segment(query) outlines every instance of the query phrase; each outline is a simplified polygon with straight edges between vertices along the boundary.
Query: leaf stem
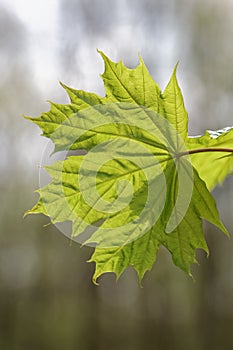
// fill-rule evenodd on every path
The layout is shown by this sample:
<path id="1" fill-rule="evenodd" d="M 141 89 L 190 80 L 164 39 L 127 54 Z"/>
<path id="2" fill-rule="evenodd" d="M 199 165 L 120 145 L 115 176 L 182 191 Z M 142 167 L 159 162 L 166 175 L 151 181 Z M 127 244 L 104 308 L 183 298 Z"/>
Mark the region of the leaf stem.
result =
<path id="1" fill-rule="evenodd" d="M 196 153 L 213 152 L 218 152 L 233 153 L 233 148 L 221 148 L 213 147 L 209 147 L 207 148 L 202 148 L 192 149 L 187 151 L 181 152 L 177 154 L 177 157 L 181 157 L 187 155 L 196 154 Z"/>

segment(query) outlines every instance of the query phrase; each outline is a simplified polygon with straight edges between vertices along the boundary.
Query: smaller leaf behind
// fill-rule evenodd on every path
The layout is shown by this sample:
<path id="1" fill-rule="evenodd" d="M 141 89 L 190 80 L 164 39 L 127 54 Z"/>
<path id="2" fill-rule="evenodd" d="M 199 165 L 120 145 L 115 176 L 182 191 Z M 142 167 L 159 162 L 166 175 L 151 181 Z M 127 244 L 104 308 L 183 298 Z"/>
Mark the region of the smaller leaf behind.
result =
<path id="1" fill-rule="evenodd" d="M 227 153 L 219 152 L 210 152 L 206 153 L 199 153 L 190 155 L 192 162 L 193 166 L 197 169 L 200 177 L 204 180 L 206 184 L 208 189 L 211 190 L 217 185 L 222 183 L 227 176 L 232 174 L 233 168 L 233 157 L 232 153 L 226 152 Z M 233 149 L 233 127 L 229 127 L 224 129 L 215 131 L 206 131 L 205 135 L 194 137 L 189 137 L 187 142 L 187 146 L 189 150 L 194 149 L 215 147 L 213 148 L 229 148 Z"/>

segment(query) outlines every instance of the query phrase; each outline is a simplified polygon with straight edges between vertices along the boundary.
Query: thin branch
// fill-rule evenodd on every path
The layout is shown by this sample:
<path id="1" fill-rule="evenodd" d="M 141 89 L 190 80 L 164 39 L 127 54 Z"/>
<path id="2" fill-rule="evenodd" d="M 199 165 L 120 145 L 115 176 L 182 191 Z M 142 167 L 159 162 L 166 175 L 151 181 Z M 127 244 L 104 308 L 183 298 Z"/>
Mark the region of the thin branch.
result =
<path id="1" fill-rule="evenodd" d="M 211 147 L 207 148 L 199 148 L 186 151 L 178 153 L 177 156 L 177 157 L 181 157 L 187 155 L 196 154 L 196 153 L 213 152 L 218 152 L 233 153 L 233 149 L 231 148 L 224 148 Z"/>

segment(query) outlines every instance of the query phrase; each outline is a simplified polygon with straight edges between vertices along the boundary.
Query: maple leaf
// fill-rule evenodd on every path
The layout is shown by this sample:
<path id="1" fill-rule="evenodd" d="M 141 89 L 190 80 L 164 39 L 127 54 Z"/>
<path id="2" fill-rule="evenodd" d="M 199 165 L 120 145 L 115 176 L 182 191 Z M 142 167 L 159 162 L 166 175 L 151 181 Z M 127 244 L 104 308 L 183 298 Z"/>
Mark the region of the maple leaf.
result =
<path id="1" fill-rule="evenodd" d="M 95 250 L 90 260 L 97 265 L 93 278 L 94 283 L 100 275 L 106 272 L 114 272 L 118 278 L 128 266 L 134 266 L 140 281 L 147 270 L 151 269 L 156 259 L 156 255 L 160 246 L 164 246 L 171 252 L 174 263 L 190 275 L 190 265 L 196 262 L 196 248 L 203 248 L 208 254 L 208 249 L 202 229 L 202 219 L 209 221 L 227 234 L 226 230 L 220 220 L 215 201 L 207 188 L 224 178 L 230 171 L 231 167 L 222 175 L 218 173 L 210 185 L 207 174 L 211 167 L 211 162 L 206 162 L 206 166 L 199 164 L 196 155 L 189 156 L 188 149 L 197 149 L 207 140 L 207 135 L 190 139 L 188 135 L 188 117 L 176 76 L 176 66 L 163 94 L 158 85 L 151 77 L 142 59 L 136 69 L 127 69 L 122 62 L 114 63 L 101 52 L 105 65 L 105 70 L 102 76 L 107 96 L 102 98 L 95 94 L 73 89 L 62 84 L 70 98 L 71 104 L 63 105 L 51 103 L 51 109 L 38 118 L 27 118 L 39 126 L 43 131 L 43 135 L 51 139 L 55 146 L 55 151 L 85 150 L 87 154 L 71 156 L 46 168 L 52 179 L 51 183 L 38 191 L 40 195 L 39 201 L 28 213 L 42 213 L 50 217 L 52 223 L 72 221 L 72 238 L 82 243 L 95 246 Z M 228 136 L 223 135 L 213 141 L 212 137 L 208 146 L 215 147 L 220 139 L 228 140 Z M 233 162 L 223 158 L 222 162 Z"/>

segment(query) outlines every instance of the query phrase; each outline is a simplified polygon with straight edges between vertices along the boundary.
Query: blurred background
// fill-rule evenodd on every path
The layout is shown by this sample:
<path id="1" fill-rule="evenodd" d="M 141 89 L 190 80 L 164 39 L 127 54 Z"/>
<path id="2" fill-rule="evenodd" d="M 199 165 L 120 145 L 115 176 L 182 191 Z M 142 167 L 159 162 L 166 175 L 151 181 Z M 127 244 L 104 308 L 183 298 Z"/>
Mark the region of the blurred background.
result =
<path id="1" fill-rule="evenodd" d="M 101 49 L 114 61 L 122 59 L 127 66 L 134 67 L 138 64 L 138 52 L 142 56 L 153 78 L 164 88 L 175 64 L 179 60 L 178 76 L 190 118 L 189 131 L 191 135 L 202 134 L 207 129 L 218 129 L 233 124 L 232 114 L 233 100 L 233 0 L 192 0 L 188 1 L 182 0 L 42 0 L 38 1 L 18 0 L 0 0 L 0 194 L 1 198 L 0 211 L 0 348 L 5 350 L 46 349 L 118 350 L 159 349 L 200 350 L 204 349 L 229 350 L 233 349 L 233 239 L 228 239 L 212 226 L 205 225 L 206 236 L 211 252 L 210 258 L 198 251 L 200 265 L 193 268 L 195 282 L 173 265 L 169 253 L 161 249 L 152 272 L 147 273 L 143 281 L 143 288 L 139 287 L 135 272 L 129 268 L 116 284 L 114 275 L 108 274 L 100 278 L 98 288 L 90 281 L 95 266 L 86 263 L 92 252 L 91 248 L 80 248 L 78 244 L 73 244 L 53 226 L 43 227 L 48 221 L 44 216 L 30 216 L 23 220 L 23 213 L 35 204 L 38 196 L 32 192 L 39 187 L 39 168 L 41 156 L 48 141 L 40 136 L 39 128 L 23 119 L 22 115 L 38 116 L 41 112 L 50 109 L 46 99 L 65 104 L 68 100 L 59 84 L 59 80 L 72 87 L 104 94 L 103 84 L 99 76 L 103 71 L 103 63 L 95 48 Z M 232 235 L 233 179 L 228 177 L 222 188 L 217 188 L 214 192 L 223 221 Z"/>

